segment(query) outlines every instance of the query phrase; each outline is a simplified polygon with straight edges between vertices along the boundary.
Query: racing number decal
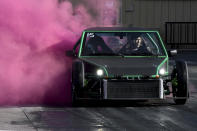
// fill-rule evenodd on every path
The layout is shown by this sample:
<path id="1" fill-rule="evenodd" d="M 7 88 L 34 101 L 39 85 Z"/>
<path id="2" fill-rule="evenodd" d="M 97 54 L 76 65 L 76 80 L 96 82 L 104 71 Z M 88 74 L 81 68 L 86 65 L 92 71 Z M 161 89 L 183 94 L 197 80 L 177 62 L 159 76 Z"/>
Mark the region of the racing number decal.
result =
<path id="1" fill-rule="evenodd" d="M 94 33 L 87 33 L 87 37 L 93 38 L 95 36 Z"/>

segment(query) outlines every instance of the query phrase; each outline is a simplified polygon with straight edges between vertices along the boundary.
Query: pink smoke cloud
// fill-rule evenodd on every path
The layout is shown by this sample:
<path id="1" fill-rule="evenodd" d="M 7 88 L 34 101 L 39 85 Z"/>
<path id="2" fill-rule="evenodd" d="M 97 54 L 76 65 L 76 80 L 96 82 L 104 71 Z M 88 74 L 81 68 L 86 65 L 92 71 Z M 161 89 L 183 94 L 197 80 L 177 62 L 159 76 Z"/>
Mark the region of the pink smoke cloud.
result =
<path id="1" fill-rule="evenodd" d="M 22 0 L 18 1 L 8 0 L 1 0 L 0 3 L 0 84 L 0 105 L 30 105 L 34 104 L 37 105 L 41 104 L 54 105 L 64 105 L 70 102 L 71 95 L 70 82 L 70 71 L 72 59 L 65 57 L 65 50 L 71 49 L 81 34 L 82 30 L 88 27 L 95 26 L 98 24 L 97 19 L 93 18 L 84 6 L 80 5 L 74 8 L 70 1 L 65 1 L 60 4 L 55 0 Z"/>

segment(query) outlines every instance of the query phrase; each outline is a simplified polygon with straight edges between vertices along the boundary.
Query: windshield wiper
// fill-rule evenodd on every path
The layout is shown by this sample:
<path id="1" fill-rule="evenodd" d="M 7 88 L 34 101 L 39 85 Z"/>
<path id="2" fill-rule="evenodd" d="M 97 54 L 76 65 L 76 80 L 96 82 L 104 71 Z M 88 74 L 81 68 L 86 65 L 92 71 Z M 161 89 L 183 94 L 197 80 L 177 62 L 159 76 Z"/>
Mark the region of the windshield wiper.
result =
<path id="1" fill-rule="evenodd" d="M 160 55 L 156 54 L 155 54 L 144 52 L 131 52 L 133 53 L 125 54 L 124 55 L 137 56 L 156 56 L 156 57 Z"/>
<path id="2" fill-rule="evenodd" d="M 123 57 L 125 57 L 125 55 L 121 53 L 117 53 L 116 55 Z"/>
<path id="3" fill-rule="evenodd" d="M 118 53 L 98 53 L 88 54 L 88 56 L 120 56 L 124 58 L 126 56 L 152 56 L 157 57 L 160 55 L 156 54 L 149 53 L 145 53 L 141 52 L 143 53 L 130 53 L 126 54 Z"/>
<path id="4" fill-rule="evenodd" d="M 120 53 L 116 54 L 117 53 L 95 53 L 93 54 L 89 54 L 89 56 L 120 56 L 124 57 L 124 55 Z"/>
<path id="5" fill-rule="evenodd" d="M 140 55 L 147 56 L 152 56 L 154 54 L 150 53 L 147 53 L 144 52 L 140 53 Z"/>
<path id="6" fill-rule="evenodd" d="M 158 54 L 146 53 L 141 53 L 141 55 L 146 56 L 151 56 L 158 57 L 159 55 Z"/>

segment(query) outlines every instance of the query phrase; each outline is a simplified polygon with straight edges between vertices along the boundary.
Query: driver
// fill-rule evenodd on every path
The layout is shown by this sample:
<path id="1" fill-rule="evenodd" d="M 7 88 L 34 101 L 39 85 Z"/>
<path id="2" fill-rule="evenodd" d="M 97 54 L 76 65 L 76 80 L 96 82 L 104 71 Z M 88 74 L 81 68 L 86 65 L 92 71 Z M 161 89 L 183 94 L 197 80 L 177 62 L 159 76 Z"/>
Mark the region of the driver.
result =
<path id="1" fill-rule="evenodd" d="M 141 37 L 137 37 L 134 41 L 134 49 L 131 50 L 136 51 L 141 49 L 144 48 L 145 44 L 141 42 L 143 41 Z"/>
<path id="2" fill-rule="evenodd" d="M 143 38 L 140 34 L 136 34 L 132 35 L 128 36 L 127 40 L 128 38 L 127 44 L 124 45 L 122 49 L 121 48 L 119 52 L 125 54 L 129 55 L 134 54 L 140 54 L 138 55 L 142 54 L 140 53 L 147 54 L 145 53 L 152 54 L 151 51 L 150 47 L 145 44 L 145 42 Z"/>
<path id="3" fill-rule="evenodd" d="M 146 45 L 143 40 L 142 37 L 138 36 L 135 40 L 134 38 L 134 43 L 133 47 L 135 48 L 131 49 L 133 53 L 134 52 L 145 53 L 150 53 L 150 48 L 146 46 Z"/>

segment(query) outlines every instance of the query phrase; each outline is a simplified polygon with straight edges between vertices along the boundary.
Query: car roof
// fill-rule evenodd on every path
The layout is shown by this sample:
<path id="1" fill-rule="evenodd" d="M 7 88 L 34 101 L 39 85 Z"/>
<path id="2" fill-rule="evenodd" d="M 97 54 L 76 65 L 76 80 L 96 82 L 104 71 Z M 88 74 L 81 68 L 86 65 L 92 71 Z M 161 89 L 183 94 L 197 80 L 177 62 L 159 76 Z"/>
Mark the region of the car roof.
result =
<path id="1" fill-rule="evenodd" d="M 158 31 L 158 29 L 148 28 L 133 27 L 91 27 L 93 28 L 88 28 L 84 31 Z"/>

